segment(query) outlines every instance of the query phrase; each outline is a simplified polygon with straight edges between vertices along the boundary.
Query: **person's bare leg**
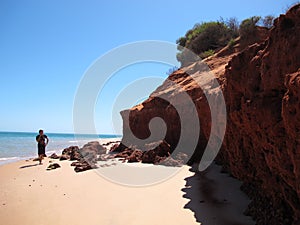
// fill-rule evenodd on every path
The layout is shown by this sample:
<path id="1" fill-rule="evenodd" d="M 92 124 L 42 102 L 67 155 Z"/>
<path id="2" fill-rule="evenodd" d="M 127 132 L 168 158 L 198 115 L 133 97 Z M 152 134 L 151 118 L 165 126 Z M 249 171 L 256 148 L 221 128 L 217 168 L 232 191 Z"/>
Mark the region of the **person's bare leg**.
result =
<path id="1" fill-rule="evenodd" d="M 41 166 L 43 157 L 42 155 L 39 155 L 39 163 Z"/>

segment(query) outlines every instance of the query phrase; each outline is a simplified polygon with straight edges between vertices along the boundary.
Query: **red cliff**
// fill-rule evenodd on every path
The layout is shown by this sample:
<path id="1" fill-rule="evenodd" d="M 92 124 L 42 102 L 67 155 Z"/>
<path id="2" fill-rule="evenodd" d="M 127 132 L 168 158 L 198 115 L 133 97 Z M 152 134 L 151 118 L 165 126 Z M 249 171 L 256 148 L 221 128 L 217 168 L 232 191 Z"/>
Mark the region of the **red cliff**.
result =
<path id="1" fill-rule="evenodd" d="M 274 26 L 268 35 L 261 35 L 255 43 L 243 49 L 236 51 L 223 50 L 219 53 L 205 61 L 217 78 L 221 86 L 225 98 L 227 113 L 227 124 L 225 136 L 217 161 L 231 174 L 244 182 L 243 188 L 253 200 L 247 212 L 255 218 L 258 224 L 300 224 L 300 68 L 300 47 L 299 43 L 300 31 L 300 5 L 297 5 L 275 20 Z M 211 118 L 210 111 L 203 91 L 189 74 L 201 79 L 198 62 L 173 73 L 145 102 L 129 110 L 121 112 L 123 116 L 129 114 L 129 121 L 124 121 L 123 127 L 124 139 L 131 130 L 138 138 L 146 138 L 150 135 L 148 126 L 151 119 L 158 116 L 164 120 L 167 126 L 167 133 L 165 139 L 174 149 L 177 144 L 181 128 L 179 115 L 170 103 L 160 98 L 160 96 L 166 96 L 177 101 L 176 97 L 182 92 L 188 93 L 192 98 L 195 105 L 201 126 L 201 132 L 196 150 L 191 161 L 199 161 L 202 155 L 211 131 Z M 184 113 L 189 114 L 192 109 L 187 107 Z M 171 83 L 179 84 L 180 88 L 175 85 Z M 186 102 L 180 102 L 183 106 Z"/>

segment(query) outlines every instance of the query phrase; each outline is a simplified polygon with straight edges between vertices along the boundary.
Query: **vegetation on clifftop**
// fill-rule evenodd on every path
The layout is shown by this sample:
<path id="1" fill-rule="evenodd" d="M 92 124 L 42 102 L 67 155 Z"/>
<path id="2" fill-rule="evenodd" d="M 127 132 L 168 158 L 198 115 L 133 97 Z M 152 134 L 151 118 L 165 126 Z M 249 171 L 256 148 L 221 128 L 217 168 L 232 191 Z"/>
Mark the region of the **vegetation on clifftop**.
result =
<path id="1" fill-rule="evenodd" d="M 263 18 L 256 16 L 251 17 L 242 21 L 241 23 L 235 18 L 231 18 L 225 21 L 222 18 L 220 21 L 216 21 L 199 23 L 195 24 L 194 27 L 186 32 L 185 36 L 179 38 L 176 42 L 178 45 L 178 50 L 177 59 L 182 65 L 186 65 L 195 60 L 185 49 L 186 48 L 190 50 L 201 58 L 205 58 L 211 56 L 215 52 L 220 49 L 227 45 L 231 46 L 234 42 L 234 39 L 240 36 L 242 39 L 246 39 L 247 37 L 255 35 L 255 31 L 258 24 L 269 29 L 272 27 L 273 23 L 274 17 L 270 15 Z"/>

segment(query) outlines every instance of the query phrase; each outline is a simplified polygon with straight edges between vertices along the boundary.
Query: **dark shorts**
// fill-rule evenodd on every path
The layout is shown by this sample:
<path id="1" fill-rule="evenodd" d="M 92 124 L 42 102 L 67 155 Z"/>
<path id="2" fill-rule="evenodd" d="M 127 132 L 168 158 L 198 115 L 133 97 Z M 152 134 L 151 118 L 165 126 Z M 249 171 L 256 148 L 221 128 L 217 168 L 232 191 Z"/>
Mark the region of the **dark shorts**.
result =
<path id="1" fill-rule="evenodd" d="M 38 155 L 45 155 L 45 145 L 39 144 L 38 145 Z"/>

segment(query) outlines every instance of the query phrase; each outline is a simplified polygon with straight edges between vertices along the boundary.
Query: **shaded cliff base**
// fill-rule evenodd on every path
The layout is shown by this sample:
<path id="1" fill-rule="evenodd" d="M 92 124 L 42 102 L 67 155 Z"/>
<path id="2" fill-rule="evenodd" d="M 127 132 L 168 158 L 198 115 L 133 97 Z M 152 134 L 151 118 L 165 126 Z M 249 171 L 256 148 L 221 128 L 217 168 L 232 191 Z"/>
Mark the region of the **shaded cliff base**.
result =
<path id="1" fill-rule="evenodd" d="M 190 170 L 194 172 L 194 175 L 186 178 L 186 187 L 181 190 L 185 193 L 183 196 L 190 200 L 185 206 L 184 208 L 189 209 L 194 212 L 194 214 L 196 221 L 202 224 L 229 225 L 253 225 L 256 223 L 250 217 L 243 214 L 245 210 L 250 202 L 250 200 L 245 193 L 240 190 L 242 183 L 225 173 L 221 173 L 222 168 L 214 163 L 209 168 L 202 172 L 198 172 L 198 164 L 193 164 Z"/>
<path id="2" fill-rule="evenodd" d="M 250 184 L 244 183 L 240 188 L 251 198 L 251 202 L 248 206 L 246 212 L 245 210 L 244 214 L 250 216 L 259 224 L 293 224 L 293 215 L 292 210 L 289 206 L 284 200 L 280 199 L 274 203 L 272 199 L 262 195 L 257 192 L 257 188 Z"/>

